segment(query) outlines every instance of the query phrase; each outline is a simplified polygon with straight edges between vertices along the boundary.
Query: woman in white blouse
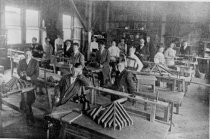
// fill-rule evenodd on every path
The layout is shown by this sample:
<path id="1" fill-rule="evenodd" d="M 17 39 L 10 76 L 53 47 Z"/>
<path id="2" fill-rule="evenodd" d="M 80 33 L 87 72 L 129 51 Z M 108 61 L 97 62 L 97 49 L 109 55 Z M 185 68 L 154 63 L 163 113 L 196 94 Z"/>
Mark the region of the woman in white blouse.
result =
<path id="1" fill-rule="evenodd" d="M 166 49 L 164 56 L 165 54 L 166 65 L 170 67 L 170 66 L 174 66 L 175 63 L 174 60 L 176 53 L 177 52 L 173 49 L 175 45 L 175 43 L 171 43 L 167 50 Z"/>
<path id="2" fill-rule="evenodd" d="M 165 65 L 165 57 L 163 53 L 164 51 L 164 47 L 162 44 L 160 47 L 159 45 L 158 51 L 154 57 L 154 63 L 158 64 Z"/>

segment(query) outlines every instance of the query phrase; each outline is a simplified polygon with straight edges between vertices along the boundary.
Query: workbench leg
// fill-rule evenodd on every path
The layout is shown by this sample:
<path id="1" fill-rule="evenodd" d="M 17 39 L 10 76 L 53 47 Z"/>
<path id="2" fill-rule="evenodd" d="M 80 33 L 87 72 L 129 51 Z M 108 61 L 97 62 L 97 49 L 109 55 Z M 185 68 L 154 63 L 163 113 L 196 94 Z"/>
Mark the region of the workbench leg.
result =
<path id="1" fill-rule="evenodd" d="M 164 121 L 169 122 L 170 112 L 170 106 L 171 108 L 170 103 L 169 105 L 164 111 Z"/>
<path id="2" fill-rule="evenodd" d="M 170 116 L 170 124 L 169 133 L 172 129 L 173 121 L 173 111 L 174 103 L 172 103 L 174 102 L 170 103 L 171 107 Z"/>
<path id="3" fill-rule="evenodd" d="M 151 109 L 150 118 L 150 122 L 154 122 L 155 118 L 156 110 L 156 105 L 151 105 Z"/>
<path id="4" fill-rule="evenodd" d="M 147 108 L 147 102 L 144 102 L 144 109 L 146 112 Z"/>
<path id="5" fill-rule="evenodd" d="M 180 108 L 179 104 L 175 104 L 176 110 L 176 114 L 179 114 L 179 106 Z"/>
<path id="6" fill-rule="evenodd" d="M 90 95 L 91 99 L 90 97 L 91 101 L 90 100 L 91 104 L 95 104 L 95 100 L 96 98 L 95 94 L 96 96 L 95 91 L 96 90 L 92 89 L 90 91 Z"/>
<path id="7" fill-rule="evenodd" d="M 1 115 L 2 111 L 2 92 L 0 92 L 0 137 L 3 137 L 3 120 Z"/>

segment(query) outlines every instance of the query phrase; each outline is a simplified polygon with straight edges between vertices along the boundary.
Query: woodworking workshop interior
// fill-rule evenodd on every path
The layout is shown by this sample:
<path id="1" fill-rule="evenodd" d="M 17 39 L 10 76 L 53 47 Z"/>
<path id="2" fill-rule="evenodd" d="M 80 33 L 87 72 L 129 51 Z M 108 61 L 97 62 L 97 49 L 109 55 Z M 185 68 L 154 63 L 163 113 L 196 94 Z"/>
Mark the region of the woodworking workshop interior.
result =
<path id="1" fill-rule="evenodd" d="M 209 139 L 209 119 L 210 71 L 210 0 L 0 0 L 0 138 L 33 139 Z"/>

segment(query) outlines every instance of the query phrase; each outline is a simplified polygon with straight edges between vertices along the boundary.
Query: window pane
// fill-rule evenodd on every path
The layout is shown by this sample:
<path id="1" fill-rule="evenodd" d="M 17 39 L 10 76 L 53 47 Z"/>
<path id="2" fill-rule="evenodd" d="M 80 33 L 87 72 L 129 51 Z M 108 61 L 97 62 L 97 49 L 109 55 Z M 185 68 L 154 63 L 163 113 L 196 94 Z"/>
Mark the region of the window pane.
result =
<path id="1" fill-rule="evenodd" d="M 39 16 L 38 11 L 34 10 L 26 10 L 26 26 L 34 27 L 38 27 L 39 26 L 39 22 L 38 24 L 39 20 Z"/>
<path id="2" fill-rule="evenodd" d="M 21 43 L 21 28 L 10 28 L 9 27 L 7 36 L 8 42 L 7 40 L 8 44 L 17 44 Z"/>
<path id="3" fill-rule="evenodd" d="M 63 28 L 71 28 L 71 16 L 67 15 L 63 15 Z"/>
<path id="4" fill-rule="evenodd" d="M 81 40 L 81 28 L 74 28 L 74 39 L 79 40 Z"/>
<path id="5" fill-rule="evenodd" d="M 80 20 L 76 17 L 74 17 L 74 27 L 81 27 L 82 29 L 82 26 Z"/>
<path id="6" fill-rule="evenodd" d="M 69 29 L 63 29 L 63 38 L 64 40 L 71 39 L 71 30 Z"/>
<path id="7" fill-rule="evenodd" d="M 26 29 L 26 43 L 32 43 L 32 38 L 35 37 L 37 38 L 37 42 L 39 42 L 39 29 Z"/>
<path id="8" fill-rule="evenodd" d="M 7 26 L 11 25 L 20 26 L 20 8 L 18 8 L 6 6 L 5 9 L 5 25 Z"/>

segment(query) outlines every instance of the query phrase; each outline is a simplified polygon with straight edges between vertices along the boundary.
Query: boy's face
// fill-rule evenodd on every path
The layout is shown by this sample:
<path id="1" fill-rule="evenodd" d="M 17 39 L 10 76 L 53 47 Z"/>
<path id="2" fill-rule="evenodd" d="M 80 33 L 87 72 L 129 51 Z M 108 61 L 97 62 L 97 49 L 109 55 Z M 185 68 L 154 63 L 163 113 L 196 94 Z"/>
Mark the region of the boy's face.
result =
<path id="1" fill-rule="evenodd" d="M 159 47 L 159 52 L 163 53 L 164 49 L 162 46 L 160 49 Z"/>
<path id="2" fill-rule="evenodd" d="M 140 44 L 144 44 L 144 39 L 140 39 Z"/>
<path id="3" fill-rule="evenodd" d="M 30 51 L 26 51 L 25 55 L 27 59 L 28 58 L 31 58 L 32 56 L 32 52 Z"/>
<path id="4" fill-rule="evenodd" d="M 121 73 L 125 68 L 125 62 L 121 62 L 117 64 L 117 68 Z"/>
<path id="5" fill-rule="evenodd" d="M 74 52 L 77 52 L 79 49 L 80 48 L 76 45 L 74 45 L 73 48 Z"/>
<path id="6" fill-rule="evenodd" d="M 32 41 L 33 45 L 34 44 L 38 41 L 37 40 L 33 38 Z"/>
<path id="7" fill-rule="evenodd" d="M 71 42 L 67 41 L 66 44 L 67 46 L 71 45 Z"/>

